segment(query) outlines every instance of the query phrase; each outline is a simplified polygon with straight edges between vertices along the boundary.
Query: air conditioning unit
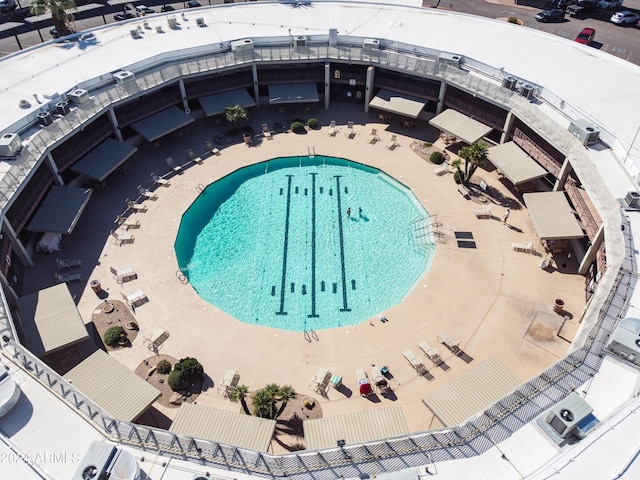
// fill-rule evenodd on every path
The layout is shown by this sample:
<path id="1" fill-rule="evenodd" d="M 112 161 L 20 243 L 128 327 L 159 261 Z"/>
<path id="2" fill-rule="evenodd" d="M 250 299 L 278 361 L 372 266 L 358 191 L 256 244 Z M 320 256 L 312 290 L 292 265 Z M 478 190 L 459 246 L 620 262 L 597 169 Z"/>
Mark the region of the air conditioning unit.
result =
<path id="1" fill-rule="evenodd" d="M 588 121 L 583 119 L 579 119 L 571 122 L 568 130 L 575 136 L 585 145 L 589 145 L 597 142 L 599 138 L 600 131 L 595 125 Z"/>
<path id="2" fill-rule="evenodd" d="M 71 480 L 103 480 L 116 477 L 119 479 L 136 480 L 140 479 L 140 471 L 136 460 L 130 453 L 118 448 L 114 445 L 108 443 L 97 441 L 93 441 L 86 453 L 79 463 Z"/>
<path id="3" fill-rule="evenodd" d="M 171 15 L 167 16 L 167 22 L 170 29 L 176 29 L 177 27 L 177 21 L 175 15 Z"/>
<path id="4" fill-rule="evenodd" d="M 115 80 L 117 84 L 123 84 L 131 81 L 134 80 L 135 76 L 133 72 L 127 71 L 121 71 L 113 74 Z"/>
<path id="5" fill-rule="evenodd" d="M 502 83 L 502 87 L 506 88 L 512 91 L 516 89 L 517 83 L 517 78 L 513 76 L 508 76 L 503 79 Z"/>
<path id="6" fill-rule="evenodd" d="M 89 101 L 90 97 L 88 91 L 83 89 L 77 89 L 68 93 L 67 97 L 75 104 L 83 104 Z"/>
<path id="7" fill-rule="evenodd" d="M 62 101 L 57 103 L 56 104 L 56 112 L 61 115 L 67 115 L 70 111 L 70 107 L 68 102 L 66 101 Z"/>
<path id="8" fill-rule="evenodd" d="M 243 39 L 239 40 L 230 42 L 231 49 L 234 53 L 238 54 L 242 54 L 249 53 L 253 51 L 254 47 L 253 41 L 250 39 Z"/>
<path id="9" fill-rule="evenodd" d="M 629 191 L 626 195 L 624 201 L 625 199 L 625 204 L 629 207 L 640 208 L 640 193 L 635 191 Z"/>
<path id="10" fill-rule="evenodd" d="M 364 39 L 363 44 L 363 48 L 366 49 L 377 50 L 380 48 L 380 44 L 379 40 L 367 38 L 368 39 Z"/>
<path id="11" fill-rule="evenodd" d="M 450 66 L 460 68 L 460 65 L 463 60 L 462 56 L 457 54 L 441 53 L 438 57 L 438 64 L 445 67 Z"/>
<path id="12" fill-rule="evenodd" d="M 532 98 L 535 91 L 535 87 L 533 85 L 525 83 L 520 86 L 519 91 L 520 96 L 524 97 L 528 99 Z"/>
<path id="13" fill-rule="evenodd" d="M 206 24 L 204 19 L 205 18 L 200 17 L 196 18 L 196 25 L 199 27 L 206 27 Z"/>
<path id="14" fill-rule="evenodd" d="M 296 36 L 294 40 L 294 46 L 297 47 L 305 47 L 307 43 L 308 39 L 306 36 Z"/>
<path id="15" fill-rule="evenodd" d="M 579 431 L 582 422 L 590 416 L 594 409 L 581 397 L 577 393 L 573 392 L 566 398 L 558 403 L 548 411 L 544 419 L 547 424 L 550 425 L 554 432 L 562 438 L 565 438 L 571 434 L 575 434 L 581 436 Z"/>
<path id="16" fill-rule="evenodd" d="M 48 111 L 46 112 L 42 112 L 37 115 L 39 121 L 42 126 L 47 126 L 52 124 L 53 123 L 53 119 Z"/>
<path id="17" fill-rule="evenodd" d="M 22 146 L 21 140 L 18 134 L 12 133 L 1 135 L 0 140 L 0 156 L 7 157 L 11 157 L 16 156 L 19 152 Z"/>

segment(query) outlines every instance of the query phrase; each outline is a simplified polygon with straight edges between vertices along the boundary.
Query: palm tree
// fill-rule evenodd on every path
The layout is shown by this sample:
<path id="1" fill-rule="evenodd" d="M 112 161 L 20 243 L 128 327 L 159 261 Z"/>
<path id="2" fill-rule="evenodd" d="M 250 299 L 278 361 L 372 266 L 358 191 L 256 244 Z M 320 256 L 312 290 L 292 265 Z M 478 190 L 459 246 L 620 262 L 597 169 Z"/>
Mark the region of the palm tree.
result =
<path id="1" fill-rule="evenodd" d="M 51 13 L 53 24 L 59 36 L 69 35 L 72 31 L 68 25 L 73 21 L 73 14 L 67 13 L 68 10 L 77 10 L 76 5 L 74 0 L 32 0 L 29 8 L 31 15 L 41 15 L 50 10 Z"/>
<path id="2" fill-rule="evenodd" d="M 454 175 L 454 179 L 456 179 L 456 183 L 460 182 L 460 183 L 464 180 L 464 175 L 461 169 L 462 162 L 458 157 L 449 164 L 456 169 L 456 174 L 458 175 Z"/>
<path id="3" fill-rule="evenodd" d="M 288 385 L 280 387 L 278 394 L 279 398 L 282 403 L 277 412 L 274 418 L 277 418 L 285 409 L 288 402 L 297 396 L 297 394 L 292 386 Z"/>
<path id="4" fill-rule="evenodd" d="M 275 409 L 275 404 L 280 394 L 281 387 L 274 383 L 267 385 L 263 390 L 272 398 L 271 407 L 270 418 L 274 418 L 276 412 Z"/>
<path id="5" fill-rule="evenodd" d="M 245 385 L 237 385 L 232 391 L 230 397 L 231 401 L 239 401 L 246 415 L 251 415 L 248 406 L 246 402 L 246 398 L 249 393 L 249 388 Z"/>
<path id="6" fill-rule="evenodd" d="M 262 418 L 271 418 L 271 414 L 274 400 L 272 395 L 268 393 L 265 389 L 263 389 L 256 392 L 252 399 L 252 404 L 254 408 L 254 415 L 258 416 Z"/>
<path id="7" fill-rule="evenodd" d="M 463 182 L 470 180 L 478 167 L 484 166 L 485 161 L 487 160 L 488 152 L 488 145 L 481 143 L 475 143 L 467 147 L 462 147 L 457 154 L 465 160 L 465 170 Z"/>
<path id="8" fill-rule="evenodd" d="M 247 111 L 239 105 L 237 104 L 232 106 L 227 106 L 225 109 L 225 117 L 229 122 L 234 124 L 237 128 L 240 124 L 240 123 L 248 118 Z"/>

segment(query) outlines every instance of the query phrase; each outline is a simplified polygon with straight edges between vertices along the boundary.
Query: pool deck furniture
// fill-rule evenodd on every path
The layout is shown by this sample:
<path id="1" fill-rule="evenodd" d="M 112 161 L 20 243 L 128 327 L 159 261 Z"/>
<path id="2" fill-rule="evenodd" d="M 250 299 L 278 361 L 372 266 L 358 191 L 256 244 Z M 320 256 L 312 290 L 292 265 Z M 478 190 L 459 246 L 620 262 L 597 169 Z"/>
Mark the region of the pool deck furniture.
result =
<path id="1" fill-rule="evenodd" d="M 142 213 L 147 211 L 147 206 L 137 203 L 135 203 L 128 198 L 124 200 L 128 208 L 129 209 Z"/>
<path id="2" fill-rule="evenodd" d="M 323 368 L 320 368 L 310 381 L 309 388 L 313 391 L 321 395 L 325 396 L 332 376 L 331 372 L 327 369 Z"/>
<path id="3" fill-rule="evenodd" d="M 139 228 L 140 224 L 139 220 L 136 220 L 118 215 L 116 219 L 116 223 L 120 226 L 126 230 L 128 230 L 132 228 Z"/>
<path id="4" fill-rule="evenodd" d="M 359 392 L 361 396 L 365 397 L 373 393 L 373 391 L 368 377 L 364 369 L 360 368 L 361 369 L 356 369 L 356 376 L 358 384 Z"/>
<path id="5" fill-rule="evenodd" d="M 355 130 L 354 129 L 354 122 L 352 121 L 348 121 L 347 124 L 347 130 L 345 133 L 345 134 L 348 139 L 352 139 L 355 138 L 356 134 Z"/>
<path id="6" fill-rule="evenodd" d="M 414 369 L 419 376 L 425 376 L 429 374 L 429 373 L 423 362 L 415 355 L 412 350 L 408 349 L 401 353 L 409 363 Z"/>
<path id="7" fill-rule="evenodd" d="M 455 353 L 460 350 L 459 345 L 460 341 L 453 338 L 444 332 L 440 332 L 438 335 L 438 341 L 447 347 L 451 352 Z"/>
<path id="8" fill-rule="evenodd" d="M 478 219 L 489 219 L 493 218 L 491 211 L 494 205 L 491 203 L 488 204 L 478 208 L 473 209 L 473 212 Z"/>
<path id="9" fill-rule="evenodd" d="M 114 276 L 119 284 L 133 280 L 137 278 L 137 274 L 132 267 L 117 269 L 110 267 L 110 271 Z"/>
<path id="10" fill-rule="evenodd" d="M 342 376 L 336 375 L 332 375 L 332 376 L 329 382 L 329 386 L 333 388 L 337 388 L 341 386 L 342 384 Z"/>
<path id="11" fill-rule="evenodd" d="M 262 133 L 263 137 L 269 140 L 271 140 L 274 138 L 273 137 L 269 128 L 267 124 L 263 122 L 262 127 Z"/>
<path id="12" fill-rule="evenodd" d="M 512 249 L 517 252 L 528 253 L 534 253 L 533 242 L 529 242 L 525 243 L 514 242 L 513 244 L 512 242 Z"/>
<path id="13" fill-rule="evenodd" d="M 394 150 L 399 144 L 397 140 L 397 136 L 395 135 L 396 134 L 392 135 L 388 143 L 386 144 L 386 148 L 390 150 Z"/>
<path id="14" fill-rule="evenodd" d="M 55 275 L 54 273 L 56 279 L 62 282 L 65 282 L 78 281 L 82 280 L 82 276 L 81 273 L 67 273 L 61 274 L 56 272 Z"/>
<path id="15" fill-rule="evenodd" d="M 160 177 L 153 172 L 152 173 L 151 171 L 150 176 L 156 185 L 167 187 L 171 186 L 170 185 L 170 181 L 166 179 Z"/>
<path id="16" fill-rule="evenodd" d="M 67 269 L 75 267 L 82 267 L 84 262 L 80 259 L 62 259 L 56 258 L 56 264 L 58 269 L 62 269 L 65 268 Z"/>
<path id="17" fill-rule="evenodd" d="M 126 302 L 129 307 L 135 307 L 144 303 L 149 300 L 146 295 L 142 290 L 138 290 L 134 292 L 129 294 L 121 292 L 121 296 Z"/>
<path id="18" fill-rule="evenodd" d="M 114 239 L 114 241 L 116 245 L 120 245 L 128 243 L 133 243 L 135 239 L 135 238 L 132 234 L 126 233 L 119 233 L 116 231 L 111 230 L 110 234 Z"/>
<path id="19" fill-rule="evenodd" d="M 464 185 L 460 184 L 457 186 L 457 190 L 465 199 L 469 200 L 470 198 L 470 193 L 469 191 Z"/>
<path id="20" fill-rule="evenodd" d="M 230 369 L 225 372 L 225 374 L 218 387 L 218 393 L 224 397 L 228 397 L 237 385 L 240 377 L 237 371 Z"/>
<path id="21" fill-rule="evenodd" d="M 424 353 L 433 363 L 436 366 L 441 368 L 446 371 L 450 369 L 450 368 L 444 361 L 441 357 L 440 353 L 436 349 L 430 345 L 426 341 L 422 341 L 417 345 Z"/>
<path id="22" fill-rule="evenodd" d="M 381 367 L 375 364 L 371 364 L 370 367 L 374 387 L 377 391 L 377 392 L 382 394 L 390 390 L 390 386 L 385 376 L 383 375 Z"/>
<path id="23" fill-rule="evenodd" d="M 372 129 L 370 136 L 367 139 L 367 143 L 372 144 L 377 143 L 375 142 L 379 141 L 379 137 L 377 133 L 377 129 L 373 128 Z"/>
<path id="24" fill-rule="evenodd" d="M 452 170 L 450 166 L 446 163 L 444 163 L 434 169 L 434 174 L 438 176 L 442 176 L 449 173 L 452 173 Z"/>
<path id="25" fill-rule="evenodd" d="M 141 198 L 146 199 L 156 200 L 158 197 L 156 193 L 152 192 L 138 184 L 137 189 L 141 197 Z"/>
<path id="26" fill-rule="evenodd" d="M 336 126 L 336 121 L 334 120 L 333 119 L 330 123 L 328 131 L 328 135 L 330 136 L 334 136 L 337 134 L 338 130 L 338 129 Z"/>
<path id="27" fill-rule="evenodd" d="M 172 158 L 173 157 L 166 157 L 165 162 L 174 174 L 182 174 L 182 170 L 183 170 L 181 165 L 176 165 Z"/>
<path id="28" fill-rule="evenodd" d="M 143 346 L 155 352 L 159 350 L 162 345 L 170 336 L 169 332 L 162 328 L 158 328 L 148 337 L 143 337 Z"/>

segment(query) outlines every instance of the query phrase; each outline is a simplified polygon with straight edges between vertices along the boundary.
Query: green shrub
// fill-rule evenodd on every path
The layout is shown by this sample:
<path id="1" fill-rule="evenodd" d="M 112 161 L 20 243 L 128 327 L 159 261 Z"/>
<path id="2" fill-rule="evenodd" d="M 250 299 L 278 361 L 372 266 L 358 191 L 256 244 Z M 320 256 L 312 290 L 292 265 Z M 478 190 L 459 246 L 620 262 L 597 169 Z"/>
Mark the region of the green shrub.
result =
<path id="1" fill-rule="evenodd" d="M 188 382 L 182 377 L 180 370 L 176 370 L 174 369 L 169 375 L 167 379 L 167 383 L 172 390 L 175 391 L 182 389 L 188 386 Z"/>
<path id="2" fill-rule="evenodd" d="M 188 381 L 201 380 L 203 376 L 203 367 L 195 358 L 187 357 L 180 360 L 174 367 L 174 371 L 179 371 L 182 378 L 183 379 Z"/>
<path id="3" fill-rule="evenodd" d="M 461 170 L 456 170 L 454 173 L 454 179 L 455 183 L 460 184 L 462 183 L 463 176 L 463 172 L 459 171 Z"/>
<path id="4" fill-rule="evenodd" d="M 297 133 L 302 133 L 306 131 L 304 124 L 301 122 L 293 122 L 290 127 L 292 132 Z"/>
<path id="5" fill-rule="evenodd" d="M 103 338 L 105 345 L 112 346 L 116 345 L 121 335 L 125 335 L 126 337 L 126 332 L 122 326 L 113 326 L 108 329 L 105 333 Z"/>
<path id="6" fill-rule="evenodd" d="M 307 121 L 307 125 L 310 129 L 314 129 L 314 130 L 318 128 L 318 120 L 315 118 L 311 118 Z"/>
<path id="7" fill-rule="evenodd" d="M 156 369 L 157 372 L 161 374 L 167 374 L 171 372 L 172 365 L 168 361 L 163 359 L 158 362 Z"/>
<path id="8" fill-rule="evenodd" d="M 431 142 L 424 142 L 424 147 L 427 148 L 425 147 L 430 147 L 434 144 Z"/>
<path id="9" fill-rule="evenodd" d="M 514 24 L 518 23 L 518 18 L 514 16 L 510 16 L 507 21 Z"/>
<path id="10" fill-rule="evenodd" d="M 442 153 L 438 151 L 435 151 L 431 153 L 430 157 L 430 161 L 434 164 L 440 165 L 441 164 L 445 161 L 445 157 Z"/>

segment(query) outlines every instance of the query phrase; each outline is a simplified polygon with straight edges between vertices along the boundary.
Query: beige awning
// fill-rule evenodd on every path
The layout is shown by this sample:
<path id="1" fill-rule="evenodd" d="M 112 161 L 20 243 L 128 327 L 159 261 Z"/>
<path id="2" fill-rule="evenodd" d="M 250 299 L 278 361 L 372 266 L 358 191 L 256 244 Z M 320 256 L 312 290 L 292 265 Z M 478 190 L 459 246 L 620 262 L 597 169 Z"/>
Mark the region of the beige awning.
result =
<path id="1" fill-rule="evenodd" d="M 506 367 L 496 359 L 491 357 L 470 370 L 455 378 L 436 390 L 423 397 L 422 402 L 448 427 L 458 425 L 486 409 L 494 403 L 519 387 L 521 381 Z"/>
<path id="2" fill-rule="evenodd" d="M 471 118 L 453 109 L 447 109 L 430 120 L 429 123 L 435 127 L 456 137 L 468 144 L 472 144 L 490 133 L 493 128 Z"/>
<path id="3" fill-rule="evenodd" d="M 563 191 L 557 191 L 555 192 L 547 192 L 525 193 L 523 197 L 524 202 L 529 212 L 529 216 L 540 239 L 562 239 L 583 238 L 585 234 L 576 216 Z"/>
<path id="4" fill-rule="evenodd" d="M 370 107 L 389 112 L 398 114 L 412 118 L 417 118 L 420 113 L 425 106 L 425 102 L 417 99 L 413 99 L 405 95 L 394 92 L 388 90 L 382 89 L 378 93 L 370 102 Z"/>
<path id="5" fill-rule="evenodd" d="M 508 142 L 503 144 L 488 148 L 488 158 L 503 174 L 514 186 L 529 181 L 545 176 L 548 172 L 538 163 L 513 142 Z"/>
<path id="6" fill-rule="evenodd" d="M 117 419 L 130 422 L 134 420 L 139 416 L 161 395 L 160 391 L 148 383 L 111 356 L 101 350 L 97 350 L 64 376 L 66 380 L 110 415 Z"/>
<path id="7" fill-rule="evenodd" d="M 172 433 L 198 438 L 205 439 L 220 443 L 263 452 L 267 452 L 275 430 L 276 421 L 200 405 L 189 403 L 183 403 L 177 413 L 169 429 Z"/>
<path id="8" fill-rule="evenodd" d="M 346 444 L 364 443 L 370 441 L 401 436 L 409 433 L 401 407 L 391 407 L 379 409 L 363 411 L 317 419 L 304 421 L 305 442 L 306 448 L 311 450 L 336 447 L 338 440 L 344 440 Z"/>
<path id="9" fill-rule="evenodd" d="M 41 356 L 87 339 L 89 335 L 66 283 L 62 283 L 16 299 L 21 322 L 28 348 L 34 355 Z"/>

